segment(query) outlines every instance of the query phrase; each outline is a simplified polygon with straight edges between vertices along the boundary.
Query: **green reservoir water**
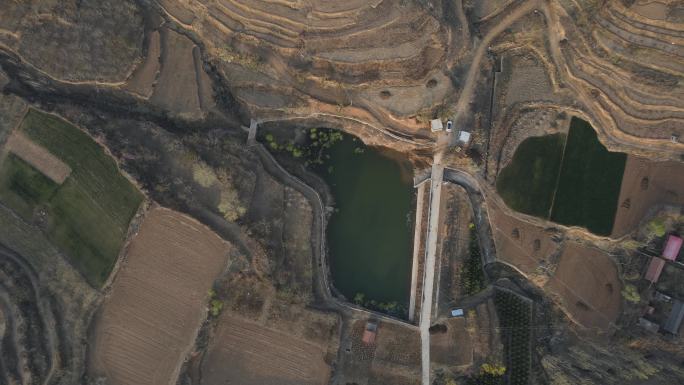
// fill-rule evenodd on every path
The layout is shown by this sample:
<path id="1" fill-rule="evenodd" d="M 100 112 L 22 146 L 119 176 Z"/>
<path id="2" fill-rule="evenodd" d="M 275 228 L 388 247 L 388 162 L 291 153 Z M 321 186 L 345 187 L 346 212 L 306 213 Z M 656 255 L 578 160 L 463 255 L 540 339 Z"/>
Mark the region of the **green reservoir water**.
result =
<path id="1" fill-rule="evenodd" d="M 398 315 L 402 314 L 408 301 L 410 287 L 413 189 L 409 165 L 374 148 L 366 146 L 359 140 L 345 134 L 343 139 L 332 146 L 328 152 L 330 158 L 316 168 L 319 174 L 330 186 L 335 202 L 336 211 L 332 216 L 327 228 L 327 239 L 333 284 L 347 299 L 368 307 Z"/>

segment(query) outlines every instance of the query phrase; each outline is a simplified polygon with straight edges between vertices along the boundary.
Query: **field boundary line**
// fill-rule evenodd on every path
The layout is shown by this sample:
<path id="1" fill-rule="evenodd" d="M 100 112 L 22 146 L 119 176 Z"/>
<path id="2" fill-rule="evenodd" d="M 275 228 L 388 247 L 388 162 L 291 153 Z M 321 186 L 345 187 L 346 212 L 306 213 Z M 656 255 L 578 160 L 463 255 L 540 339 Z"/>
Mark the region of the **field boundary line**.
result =
<path id="1" fill-rule="evenodd" d="M 568 130 L 568 134 L 566 135 L 561 154 L 561 158 L 559 163 L 559 167 L 557 176 L 553 191 L 553 194 L 549 208 L 548 214 L 546 219 L 550 221 L 552 215 L 558 188 L 560 182 L 565 156 L 566 147 L 569 140 L 570 134 L 570 127 Z"/>

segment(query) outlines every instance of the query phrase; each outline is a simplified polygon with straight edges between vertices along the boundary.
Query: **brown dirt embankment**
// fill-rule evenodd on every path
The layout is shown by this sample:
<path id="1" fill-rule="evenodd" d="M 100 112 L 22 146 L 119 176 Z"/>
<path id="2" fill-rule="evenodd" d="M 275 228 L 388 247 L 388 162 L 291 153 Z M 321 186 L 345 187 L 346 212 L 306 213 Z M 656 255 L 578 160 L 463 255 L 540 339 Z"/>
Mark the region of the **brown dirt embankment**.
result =
<path id="1" fill-rule="evenodd" d="M 562 307 L 570 316 L 574 320 L 586 328 L 608 331 L 619 315 L 622 300 L 621 293 L 621 285 L 616 265 L 606 253 L 598 249 L 575 243 L 568 243 L 562 253 L 559 264 L 555 273 L 545 287 L 559 296 Z"/>
<path id="2" fill-rule="evenodd" d="M 621 237 L 634 230 L 651 208 L 660 205 L 684 205 L 684 178 L 680 177 L 684 174 L 684 163 L 671 161 L 665 162 L 656 162 L 630 155 L 627 160 L 623 177 L 616 215 L 612 232 L 612 237 Z"/>

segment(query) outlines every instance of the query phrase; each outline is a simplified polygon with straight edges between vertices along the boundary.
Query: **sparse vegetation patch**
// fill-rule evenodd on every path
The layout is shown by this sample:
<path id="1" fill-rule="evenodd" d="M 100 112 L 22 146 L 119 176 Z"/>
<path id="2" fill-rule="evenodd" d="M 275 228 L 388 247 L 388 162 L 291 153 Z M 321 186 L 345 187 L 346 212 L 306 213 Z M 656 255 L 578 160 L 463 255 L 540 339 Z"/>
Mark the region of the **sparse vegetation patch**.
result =
<path id="1" fill-rule="evenodd" d="M 479 244 L 479 239 L 473 223 L 469 224 L 470 235 L 469 242 L 469 255 L 465 262 L 461 271 L 461 283 L 464 295 L 473 295 L 485 288 L 485 279 L 482 266 L 481 250 Z"/>

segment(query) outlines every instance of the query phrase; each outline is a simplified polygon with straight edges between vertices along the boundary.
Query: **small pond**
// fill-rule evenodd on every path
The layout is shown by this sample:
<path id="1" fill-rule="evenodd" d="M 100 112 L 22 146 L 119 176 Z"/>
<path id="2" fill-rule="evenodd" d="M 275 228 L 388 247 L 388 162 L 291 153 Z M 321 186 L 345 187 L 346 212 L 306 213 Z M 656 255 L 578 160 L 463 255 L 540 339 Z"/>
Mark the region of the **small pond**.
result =
<path id="1" fill-rule="evenodd" d="M 410 287 L 411 254 L 413 223 L 413 194 L 411 166 L 402 154 L 365 146 L 361 140 L 337 131 L 315 129 L 307 131 L 307 145 L 285 146 L 285 149 L 304 162 L 328 184 L 335 202 L 335 210 L 330 219 L 327 229 L 328 258 L 331 270 L 333 286 L 350 301 L 372 309 L 399 316 L 405 316 Z M 329 143 L 328 149 L 319 151 L 320 143 Z M 331 141 L 329 135 L 336 135 L 335 139 Z"/>

